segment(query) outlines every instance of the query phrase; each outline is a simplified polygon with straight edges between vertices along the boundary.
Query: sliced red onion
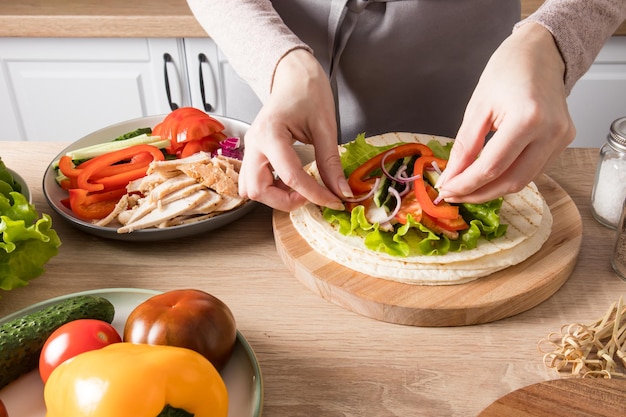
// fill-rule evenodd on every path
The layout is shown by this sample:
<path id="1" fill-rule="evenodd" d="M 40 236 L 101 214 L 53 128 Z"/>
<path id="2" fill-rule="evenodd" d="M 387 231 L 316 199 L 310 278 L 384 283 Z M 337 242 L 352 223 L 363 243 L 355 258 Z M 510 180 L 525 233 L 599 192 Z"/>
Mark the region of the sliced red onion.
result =
<path id="1" fill-rule="evenodd" d="M 387 170 L 385 165 L 387 157 L 392 154 L 395 153 L 395 149 L 391 149 L 382 156 L 381 163 L 381 168 L 384 174 L 390 179 L 400 183 L 405 183 L 413 181 L 416 179 L 420 178 L 420 175 L 411 176 L 411 177 L 402 176 L 398 175 L 399 176 L 394 176 Z M 405 169 L 406 171 L 406 166 Z"/>
<path id="2" fill-rule="evenodd" d="M 412 189 L 411 182 L 408 182 L 404 184 L 405 188 L 400 192 L 399 193 L 400 196 L 403 197 L 409 193 Z"/>
<path id="3" fill-rule="evenodd" d="M 381 178 L 376 178 L 376 179 L 372 188 L 368 193 L 362 196 L 351 198 L 346 198 L 344 197 L 343 201 L 347 202 L 356 203 L 361 202 L 373 196 L 377 189 L 381 181 Z"/>
<path id="4" fill-rule="evenodd" d="M 435 171 L 436 171 L 440 176 L 442 172 L 441 170 L 436 162 L 437 161 L 432 161 L 431 165 L 432 165 Z"/>
<path id="5" fill-rule="evenodd" d="M 388 177 L 392 179 L 393 179 L 393 177 L 388 171 L 385 166 L 387 157 L 395 153 L 395 149 L 392 149 L 390 150 L 384 154 L 381 160 L 381 168 L 384 174 Z"/>
<path id="6" fill-rule="evenodd" d="M 243 160 L 243 151 L 240 149 L 218 148 L 216 152 L 215 151 L 215 155 L 219 155 L 239 160 Z"/>
<path id="7" fill-rule="evenodd" d="M 220 146 L 223 148 L 228 149 L 237 149 L 239 148 L 241 143 L 240 138 L 236 137 L 229 137 L 220 142 Z"/>
<path id="8" fill-rule="evenodd" d="M 388 217 L 378 222 L 381 224 L 390 222 L 396 215 L 398 212 L 400 208 L 402 203 L 400 194 L 399 193 L 395 188 L 391 187 L 388 188 L 389 193 L 390 193 L 395 197 L 396 203 L 395 207 L 393 211 L 389 213 Z"/>
<path id="9" fill-rule="evenodd" d="M 406 176 L 406 167 L 402 175 L 397 176 L 401 179 L 401 180 L 397 182 L 405 183 L 409 183 L 420 178 L 422 176 L 418 174 L 411 176 Z M 398 178 L 394 178 L 397 180 L 398 180 Z"/>

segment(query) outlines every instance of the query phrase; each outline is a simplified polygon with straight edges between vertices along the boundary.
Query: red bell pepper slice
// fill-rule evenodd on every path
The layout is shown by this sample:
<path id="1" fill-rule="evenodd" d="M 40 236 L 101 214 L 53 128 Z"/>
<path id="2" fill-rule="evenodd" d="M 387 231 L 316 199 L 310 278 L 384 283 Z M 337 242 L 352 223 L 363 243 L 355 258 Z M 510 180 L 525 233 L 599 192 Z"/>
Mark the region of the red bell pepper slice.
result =
<path id="1" fill-rule="evenodd" d="M 127 191 L 123 188 L 102 193 L 94 193 L 90 194 L 87 190 L 77 188 L 69 190 L 69 205 L 73 213 L 78 217 L 84 220 L 98 220 L 106 217 L 111 213 L 121 198 Z"/>
<path id="2" fill-rule="evenodd" d="M 146 152 L 153 156 L 153 160 L 164 160 L 164 155 L 157 147 L 145 144 L 141 144 L 104 154 L 87 161 L 90 164 L 85 168 L 83 168 L 77 178 L 77 185 L 78 187 L 91 192 L 102 191 L 105 187 L 102 182 L 98 183 L 89 181 L 99 171 L 121 161 L 125 161 L 142 152 Z M 126 163 L 125 166 L 129 168 L 128 175 L 124 176 L 123 180 L 128 180 L 125 185 L 129 182 L 145 175 L 147 170 L 147 166 L 141 169 L 130 163 Z"/>
<path id="3" fill-rule="evenodd" d="M 418 143 L 406 143 L 381 153 L 373 157 L 354 170 L 348 177 L 348 183 L 355 195 L 364 194 L 371 190 L 375 179 L 368 177 L 373 171 L 381 167 L 382 159 L 388 154 L 386 161 L 391 162 L 407 156 L 418 155 L 433 155 L 432 150 L 426 145 Z"/>
<path id="4" fill-rule="evenodd" d="M 424 212 L 433 217 L 439 219 L 456 219 L 459 215 L 459 207 L 451 205 L 442 201 L 436 206 L 428 194 L 426 183 L 423 178 L 423 173 L 426 165 L 431 165 L 435 161 L 441 170 L 445 169 L 447 161 L 430 155 L 425 155 L 417 159 L 414 164 L 413 175 L 419 174 L 421 176 L 414 181 L 414 192 L 417 200 L 421 205 Z"/>
<path id="5" fill-rule="evenodd" d="M 103 190 L 109 190 L 126 187 L 131 181 L 141 178 L 145 176 L 149 165 L 146 165 L 113 175 L 106 177 L 99 178 L 94 180 L 93 184 L 99 184 L 103 185 Z"/>
<path id="6" fill-rule="evenodd" d="M 148 166 L 154 159 L 153 155 L 147 152 L 141 152 L 132 157 L 128 163 L 116 164 L 101 169 L 97 171 L 92 175 L 92 179 L 97 179 L 111 176 L 116 175 L 127 172 L 133 169 L 137 169 L 143 167 L 147 168 Z M 80 168 L 84 165 L 82 164 L 77 168 Z M 90 161 L 86 161 L 85 163 Z"/>
<path id="7" fill-rule="evenodd" d="M 63 155 L 59 160 L 59 170 L 67 177 L 76 177 L 80 174 L 81 170 L 76 168 L 71 157 L 67 155 Z"/>
<path id="8" fill-rule="evenodd" d="M 438 226 L 443 229 L 450 231 L 466 230 L 469 226 L 463 218 L 460 213 L 459 213 L 455 219 L 451 219 L 439 218 L 431 217 L 432 221 Z M 434 201 L 438 196 L 438 192 L 429 183 L 425 183 L 426 190 L 431 201 Z M 446 201 L 441 201 L 438 206 L 450 206 L 450 203 L 444 202 Z"/>

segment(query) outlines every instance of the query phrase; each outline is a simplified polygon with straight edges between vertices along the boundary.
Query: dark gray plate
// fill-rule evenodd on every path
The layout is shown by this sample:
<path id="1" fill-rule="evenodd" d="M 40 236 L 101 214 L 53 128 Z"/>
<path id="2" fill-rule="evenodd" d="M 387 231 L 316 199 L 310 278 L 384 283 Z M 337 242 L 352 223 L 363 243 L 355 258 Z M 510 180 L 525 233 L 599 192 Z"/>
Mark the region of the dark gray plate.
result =
<path id="1" fill-rule="evenodd" d="M 115 227 L 105 227 L 97 226 L 77 218 L 61 201 L 68 196 L 66 191 L 61 188 L 56 182 L 56 171 L 53 167 L 54 162 L 67 152 L 84 147 L 110 141 L 123 134 L 144 127 L 153 127 L 162 121 L 166 115 L 159 115 L 130 120 L 110 126 L 92 133 L 75 142 L 63 150 L 50 164 L 44 175 L 42 188 L 45 198 L 52 209 L 78 229 L 103 238 L 128 241 L 154 241 L 176 239 L 206 232 L 222 227 L 242 217 L 256 207 L 257 203 L 250 201 L 236 209 L 205 220 L 190 224 L 163 228 L 154 228 L 138 230 L 128 233 L 119 234 Z M 247 123 L 226 117 L 211 115 L 225 124 L 225 134 L 242 138 L 249 127 Z"/>

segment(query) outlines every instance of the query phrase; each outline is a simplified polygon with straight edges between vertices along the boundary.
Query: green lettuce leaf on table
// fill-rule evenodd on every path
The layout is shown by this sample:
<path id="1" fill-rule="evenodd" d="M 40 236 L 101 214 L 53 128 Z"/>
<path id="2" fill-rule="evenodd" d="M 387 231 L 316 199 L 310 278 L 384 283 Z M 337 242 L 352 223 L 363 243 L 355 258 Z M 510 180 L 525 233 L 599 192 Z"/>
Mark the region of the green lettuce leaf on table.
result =
<path id="1" fill-rule="evenodd" d="M 52 228 L 52 218 L 45 213 L 40 217 L 33 205 L 29 203 L 21 193 L 12 191 L 8 197 L 0 192 L 0 289 L 7 290 L 27 285 L 29 280 L 33 279 L 43 274 L 45 265 L 50 259 L 58 254 L 58 247 L 62 244 L 57 234 Z"/>

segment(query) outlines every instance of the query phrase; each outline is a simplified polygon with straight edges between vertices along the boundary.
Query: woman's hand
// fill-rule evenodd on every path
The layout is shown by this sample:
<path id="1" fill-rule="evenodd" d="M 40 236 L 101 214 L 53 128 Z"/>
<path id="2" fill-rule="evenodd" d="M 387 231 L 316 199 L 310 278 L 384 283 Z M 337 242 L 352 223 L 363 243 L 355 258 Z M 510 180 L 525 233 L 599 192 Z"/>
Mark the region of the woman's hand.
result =
<path id="1" fill-rule="evenodd" d="M 328 78 L 319 64 L 309 52 L 297 49 L 289 53 L 280 61 L 275 72 L 272 91 L 268 100 L 259 113 L 245 137 L 245 153 L 239 180 L 239 191 L 241 195 L 283 211 L 291 211 L 309 201 L 321 206 L 343 209 L 343 205 L 338 195 L 350 196 L 351 192 L 343 173 L 338 153 L 334 99 Z M 326 188 L 321 185 L 303 170 L 299 157 L 293 148 L 294 140 L 314 145 L 317 164 Z"/>
<path id="2" fill-rule="evenodd" d="M 575 129 L 568 111 L 564 83 L 564 63 L 551 35 L 546 29 L 536 23 L 527 23 L 514 32 L 493 54 L 482 75 L 467 108 L 453 147 L 448 165 L 437 185 L 445 201 L 478 203 L 519 191 L 543 171 L 550 161 L 561 153 L 575 137 Z M 494 133 L 485 146 L 485 138 L 490 132 Z"/>

